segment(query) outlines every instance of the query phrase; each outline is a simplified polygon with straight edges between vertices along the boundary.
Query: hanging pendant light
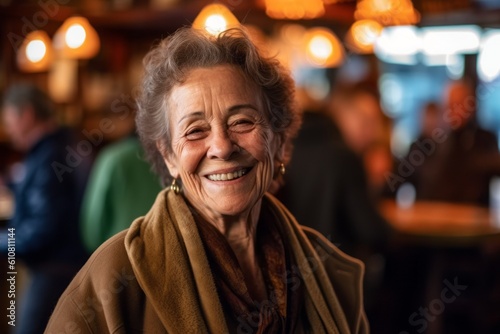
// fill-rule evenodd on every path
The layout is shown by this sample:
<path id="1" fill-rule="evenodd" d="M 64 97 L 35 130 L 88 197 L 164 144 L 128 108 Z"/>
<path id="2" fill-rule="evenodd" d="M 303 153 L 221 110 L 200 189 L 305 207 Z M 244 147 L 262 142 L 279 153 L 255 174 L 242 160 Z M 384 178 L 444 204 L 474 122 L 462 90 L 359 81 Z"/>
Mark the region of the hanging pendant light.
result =
<path id="1" fill-rule="evenodd" d="M 241 26 L 238 19 L 234 16 L 228 8 L 223 5 L 219 4 L 210 4 L 203 8 L 195 19 L 192 25 L 192 28 L 203 30 L 209 34 L 213 36 L 217 36 L 222 32 L 228 29 Z"/>
<path id="2" fill-rule="evenodd" d="M 324 28 L 312 28 L 307 31 L 305 37 L 306 44 L 305 47 L 307 60 L 313 65 L 317 67 L 336 67 L 342 64 L 345 56 L 343 47 L 339 40 L 331 30 Z"/>
<path id="3" fill-rule="evenodd" d="M 325 12 L 324 5 L 322 0 L 265 0 L 266 13 L 269 17 L 277 19 L 290 19 L 294 20 L 303 19 L 313 19 L 322 16 Z"/>
<path id="4" fill-rule="evenodd" d="M 361 54 L 369 54 L 374 52 L 374 46 L 377 39 L 382 33 L 383 26 L 376 21 L 372 20 L 357 20 L 351 27 L 345 37 L 345 42 L 347 47 L 354 52 Z"/>
<path id="5" fill-rule="evenodd" d="M 17 57 L 16 58 L 18 66 L 22 72 L 40 72 L 48 70 L 52 63 L 52 47 L 50 39 L 46 32 L 41 30 L 31 32 L 27 35 L 17 53 Z"/>
<path id="6" fill-rule="evenodd" d="M 401 25 L 412 25 L 418 23 L 420 20 L 420 15 L 418 11 L 414 9 L 411 0 L 360 0 L 357 4 L 355 14 L 355 19 L 359 20 L 364 19 L 371 19 L 377 21 L 384 26 Z"/>
<path id="7" fill-rule="evenodd" d="M 68 18 L 58 30 L 54 36 L 54 48 L 59 51 L 60 51 L 63 56 L 70 59 L 88 59 L 93 57 L 98 53 L 100 45 L 99 37 L 96 31 L 90 24 L 86 18 L 78 16 Z"/>
<path id="8" fill-rule="evenodd" d="M 324 4 L 328 5 L 333 4 L 337 4 L 341 3 L 350 2 L 354 0 L 323 0 Z"/>

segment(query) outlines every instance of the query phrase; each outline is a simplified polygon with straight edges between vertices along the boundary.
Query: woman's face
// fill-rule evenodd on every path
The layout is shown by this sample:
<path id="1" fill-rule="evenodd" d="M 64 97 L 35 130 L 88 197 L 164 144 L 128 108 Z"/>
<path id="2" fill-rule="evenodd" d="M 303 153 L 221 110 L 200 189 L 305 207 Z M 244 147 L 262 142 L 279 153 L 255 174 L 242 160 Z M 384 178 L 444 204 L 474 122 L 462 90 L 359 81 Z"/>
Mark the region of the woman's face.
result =
<path id="1" fill-rule="evenodd" d="M 198 68 L 190 71 L 184 83 L 174 87 L 168 100 L 169 113 L 169 124 L 172 135 L 172 154 L 164 154 L 167 166 L 172 176 L 182 179 L 184 194 L 195 207 L 202 210 L 207 210 L 216 215 L 235 216 L 248 212 L 262 197 L 269 187 L 275 173 L 275 164 L 283 154 L 279 138 L 271 130 L 264 112 L 264 106 L 259 89 L 245 78 L 240 69 L 230 65 L 222 65 L 209 68 Z"/>

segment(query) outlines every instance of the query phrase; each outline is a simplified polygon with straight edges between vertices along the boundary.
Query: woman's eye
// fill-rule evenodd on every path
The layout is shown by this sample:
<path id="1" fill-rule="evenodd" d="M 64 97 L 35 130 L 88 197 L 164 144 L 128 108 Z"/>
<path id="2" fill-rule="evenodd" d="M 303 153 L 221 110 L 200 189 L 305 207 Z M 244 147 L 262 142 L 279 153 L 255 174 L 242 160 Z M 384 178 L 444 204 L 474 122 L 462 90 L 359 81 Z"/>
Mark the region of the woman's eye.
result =
<path id="1" fill-rule="evenodd" d="M 250 130 L 254 127 L 254 122 L 248 119 L 238 119 L 231 123 L 231 129 L 234 131 L 238 132 L 242 132 Z"/>
<path id="2" fill-rule="evenodd" d="M 185 137 L 189 140 L 193 140 L 200 139 L 204 137 L 205 133 L 202 128 L 192 128 L 194 129 L 190 129 L 186 132 Z"/>

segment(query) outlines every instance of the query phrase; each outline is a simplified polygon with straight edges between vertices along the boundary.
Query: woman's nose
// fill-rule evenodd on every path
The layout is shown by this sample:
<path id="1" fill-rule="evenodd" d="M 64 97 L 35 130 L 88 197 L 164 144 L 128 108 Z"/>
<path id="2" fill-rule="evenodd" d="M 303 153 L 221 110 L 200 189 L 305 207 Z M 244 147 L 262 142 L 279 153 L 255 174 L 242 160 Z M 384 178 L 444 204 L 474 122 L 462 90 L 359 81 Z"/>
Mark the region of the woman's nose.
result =
<path id="1" fill-rule="evenodd" d="M 238 150 L 236 143 L 232 140 L 226 131 L 222 130 L 216 130 L 211 133 L 209 141 L 209 147 L 207 153 L 208 158 L 225 160 L 229 159 L 232 155 L 234 153 Z"/>

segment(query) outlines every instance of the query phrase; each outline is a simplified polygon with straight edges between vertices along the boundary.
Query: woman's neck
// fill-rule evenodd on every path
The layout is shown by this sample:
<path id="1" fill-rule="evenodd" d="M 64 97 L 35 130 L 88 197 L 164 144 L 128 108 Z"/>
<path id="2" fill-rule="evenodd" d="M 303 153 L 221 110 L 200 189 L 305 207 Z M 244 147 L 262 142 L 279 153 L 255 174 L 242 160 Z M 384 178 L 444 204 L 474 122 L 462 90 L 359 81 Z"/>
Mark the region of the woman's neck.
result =
<path id="1" fill-rule="evenodd" d="M 210 209 L 202 205 L 198 205 L 195 201 L 190 200 L 189 196 L 185 196 L 190 204 L 203 219 L 217 228 L 225 237 L 231 245 L 246 244 L 250 241 L 255 240 L 257 224 L 259 219 L 262 200 L 259 200 L 254 206 L 243 212 L 236 215 L 223 215 Z"/>
<path id="2" fill-rule="evenodd" d="M 236 216 L 219 215 L 214 212 L 195 207 L 198 213 L 209 223 L 215 226 L 224 236 L 228 242 L 236 257 L 243 273 L 249 291 L 252 298 L 260 301 L 265 299 L 267 295 L 263 276 L 259 265 L 257 253 L 255 248 L 257 227 L 261 209 L 261 200 L 259 200 L 249 211 Z"/>

